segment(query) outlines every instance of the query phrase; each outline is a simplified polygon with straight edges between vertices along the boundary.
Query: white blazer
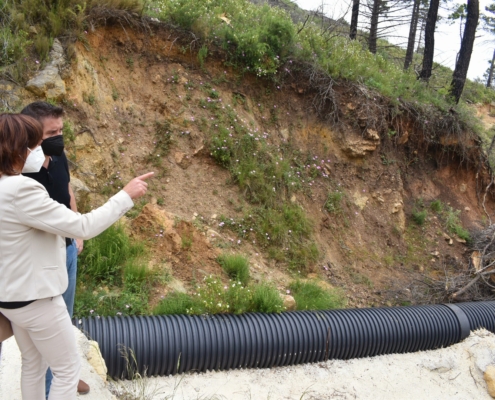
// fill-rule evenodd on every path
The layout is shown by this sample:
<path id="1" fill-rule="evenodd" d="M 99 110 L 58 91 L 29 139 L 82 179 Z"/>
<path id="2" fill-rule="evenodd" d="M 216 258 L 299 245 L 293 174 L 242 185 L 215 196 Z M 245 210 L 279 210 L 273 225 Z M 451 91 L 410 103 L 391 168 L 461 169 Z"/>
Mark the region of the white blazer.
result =
<path id="1" fill-rule="evenodd" d="M 65 237 L 73 237 L 89 239 L 99 234 L 115 222 L 133 207 L 133 201 L 126 192 L 121 191 L 111 198 L 102 206 L 85 215 L 74 212 L 63 205 L 51 199 L 43 186 L 35 180 L 21 175 L 9 176 L 0 176 L 0 301 L 27 301 L 52 297 L 64 293 L 68 285 L 68 278 L 66 268 L 66 248 Z"/>

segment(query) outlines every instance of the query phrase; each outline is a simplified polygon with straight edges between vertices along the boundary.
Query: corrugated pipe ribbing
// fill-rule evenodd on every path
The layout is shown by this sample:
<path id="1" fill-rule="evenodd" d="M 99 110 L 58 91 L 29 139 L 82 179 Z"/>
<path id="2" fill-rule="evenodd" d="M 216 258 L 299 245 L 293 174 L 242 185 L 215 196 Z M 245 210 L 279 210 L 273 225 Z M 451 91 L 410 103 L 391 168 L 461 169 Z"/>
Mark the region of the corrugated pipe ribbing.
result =
<path id="1" fill-rule="evenodd" d="M 127 378 L 135 372 L 149 376 L 161 376 L 191 371 L 224 370 L 236 368 L 263 368 L 321 361 L 329 359 L 347 359 L 394 353 L 401 353 L 440 348 L 456 343 L 468 336 L 470 330 L 485 327 L 493 332 L 495 327 L 495 302 L 481 302 L 440 305 L 317 311 L 298 311 L 269 314 L 254 313 L 239 315 L 225 314 L 202 316 L 173 315 L 167 316 L 113 317 L 96 317 L 75 319 L 74 323 L 90 338 L 98 342 L 109 373 L 114 379 Z"/>

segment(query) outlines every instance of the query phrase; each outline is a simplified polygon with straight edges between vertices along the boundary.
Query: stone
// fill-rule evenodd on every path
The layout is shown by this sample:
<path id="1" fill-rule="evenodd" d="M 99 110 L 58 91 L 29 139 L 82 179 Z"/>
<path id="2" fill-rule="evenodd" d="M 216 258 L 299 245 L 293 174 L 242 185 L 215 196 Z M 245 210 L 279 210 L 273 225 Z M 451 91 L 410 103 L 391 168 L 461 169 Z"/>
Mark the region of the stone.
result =
<path id="1" fill-rule="evenodd" d="M 292 311 L 296 309 L 296 302 L 293 296 L 289 295 L 284 295 L 283 298 L 283 304 L 287 311 Z"/>
<path id="2" fill-rule="evenodd" d="M 176 152 L 174 156 L 175 161 L 177 165 L 179 165 L 182 169 L 186 169 L 190 166 L 191 162 L 191 158 L 186 154 L 181 152 Z"/>
<path id="3" fill-rule="evenodd" d="M 33 78 L 27 82 L 26 89 L 32 92 L 36 95 L 42 97 L 59 100 L 65 96 L 66 92 L 65 82 L 63 80 L 60 75 L 60 69 L 66 64 L 63 47 L 58 39 L 54 39 L 53 45 L 49 55 L 50 61 L 48 65 Z"/>
<path id="4" fill-rule="evenodd" d="M 208 229 L 206 233 L 208 239 L 210 240 L 214 240 L 218 238 L 221 238 L 221 235 L 216 231 L 212 229 Z"/>
<path id="5" fill-rule="evenodd" d="M 79 179 L 71 175 L 70 185 L 74 193 L 75 198 L 78 205 L 80 209 L 84 209 L 84 205 L 88 205 L 89 199 L 90 189 L 86 185 L 86 184 Z"/>
<path id="6" fill-rule="evenodd" d="M 86 352 L 86 357 L 91 366 L 94 368 L 95 372 L 99 375 L 101 379 L 105 382 L 107 381 L 107 368 L 104 360 L 101 354 L 98 343 L 95 341 L 89 340 L 88 342 L 89 346 Z"/>
<path id="7" fill-rule="evenodd" d="M 463 209 L 467 212 L 469 212 L 471 210 L 470 207 L 466 207 Z"/>
<path id="8" fill-rule="evenodd" d="M 368 196 L 364 196 L 359 192 L 355 192 L 353 195 L 354 204 L 359 207 L 360 210 L 363 210 L 365 207 L 367 203 L 369 198 Z"/>
<path id="9" fill-rule="evenodd" d="M 19 86 L 15 85 L 9 81 L 0 80 L 0 107 L 4 109 L 4 110 L 8 110 L 13 111 L 19 107 L 21 103 L 21 99 L 23 96 L 21 92 L 23 89 Z"/>
<path id="10" fill-rule="evenodd" d="M 365 138 L 366 136 L 366 138 L 376 142 L 379 142 L 380 138 L 378 133 L 376 130 L 372 129 L 367 129 L 366 132 Z"/>
<path id="11" fill-rule="evenodd" d="M 290 136 L 289 135 L 289 131 L 286 127 L 285 129 L 281 129 L 280 131 L 280 135 L 281 135 L 284 141 L 288 141 Z"/>
<path id="12" fill-rule="evenodd" d="M 394 203 L 392 207 L 391 212 L 393 214 L 397 213 L 402 210 L 403 206 L 403 205 L 401 201 L 397 201 L 399 202 Z"/>
<path id="13" fill-rule="evenodd" d="M 462 183 L 461 185 L 460 183 L 459 190 L 461 193 L 465 193 L 467 190 L 467 185 L 464 183 Z"/>
<path id="14" fill-rule="evenodd" d="M 379 144 L 379 141 L 363 139 L 359 139 L 355 140 L 348 140 L 342 150 L 349 156 L 355 158 L 360 158 L 364 157 L 369 153 L 374 152 Z"/>
<path id="15" fill-rule="evenodd" d="M 487 390 L 491 397 L 495 399 L 495 365 L 491 365 L 487 366 L 483 376 L 487 385 Z"/>

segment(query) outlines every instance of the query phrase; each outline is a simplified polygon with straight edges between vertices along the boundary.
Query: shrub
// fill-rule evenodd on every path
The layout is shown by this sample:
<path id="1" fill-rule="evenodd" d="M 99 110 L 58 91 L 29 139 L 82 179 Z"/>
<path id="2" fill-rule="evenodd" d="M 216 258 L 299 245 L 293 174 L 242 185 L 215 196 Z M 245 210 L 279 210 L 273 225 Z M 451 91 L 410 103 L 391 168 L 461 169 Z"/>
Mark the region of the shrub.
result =
<path id="1" fill-rule="evenodd" d="M 217 260 L 220 264 L 224 270 L 232 279 L 240 282 L 245 285 L 247 284 L 250 276 L 249 267 L 249 263 L 247 259 L 241 255 L 229 254 L 224 254 L 219 256 Z"/>
<path id="2" fill-rule="evenodd" d="M 451 233 L 455 234 L 461 238 L 467 241 L 471 240 L 469 232 L 462 227 L 462 223 L 459 217 L 460 210 L 455 210 L 449 206 L 445 209 L 444 214 L 446 229 Z"/>
<path id="3" fill-rule="evenodd" d="M 279 312 L 283 310 L 283 301 L 278 291 L 272 284 L 265 283 L 254 286 L 252 301 L 253 306 L 252 307 L 253 311 L 263 312 L 264 313 L 272 313 Z"/>
<path id="4" fill-rule="evenodd" d="M 439 200 L 435 200 L 430 203 L 430 209 L 435 212 L 439 213 L 442 212 L 443 208 L 443 205 L 441 201 Z"/>
<path id="5" fill-rule="evenodd" d="M 342 212 L 342 200 L 344 197 L 344 193 L 340 191 L 336 190 L 338 191 L 331 192 L 328 194 L 327 199 L 324 206 L 326 210 L 330 213 L 332 213 L 337 214 Z"/>
<path id="6" fill-rule="evenodd" d="M 324 289 L 315 283 L 313 282 L 303 282 L 298 280 L 291 283 L 289 287 L 296 302 L 297 308 L 299 310 L 320 310 L 341 308 L 345 306 L 346 303 L 345 298 L 341 292 L 337 290 L 328 291 Z"/>
<path id="7" fill-rule="evenodd" d="M 427 216 L 427 211 L 425 210 L 420 211 L 418 210 L 413 210 L 412 214 L 412 218 L 415 223 L 420 226 L 424 224 Z"/>

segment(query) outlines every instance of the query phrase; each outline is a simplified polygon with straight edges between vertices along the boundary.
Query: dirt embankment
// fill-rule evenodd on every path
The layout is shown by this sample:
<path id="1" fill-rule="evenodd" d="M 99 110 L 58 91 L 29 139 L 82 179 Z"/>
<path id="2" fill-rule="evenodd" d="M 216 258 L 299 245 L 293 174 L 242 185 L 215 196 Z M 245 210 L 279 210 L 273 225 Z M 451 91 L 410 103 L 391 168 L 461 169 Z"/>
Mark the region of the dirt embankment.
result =
<path id="1" fill-rule="evenodd" d="M 238 218 L 248 205 L 242 192 L 233 184 L 229 172 L 215 163 L 210 155 L 209 142 L 217 113 L 227 109 L 254 132 L 263 133 L 270 144 L 280 147 L 288 143 L 306 157 L 306 163 L 324 170 L 289 200 L 301 206 L 313 222 L 314 237 L 320 251 L 319 260 L 310 267 L 309 278 L 319 277 L 325 285 L 344 288 L 351 306 L 396 305 L 433 300 L 427 285 L 440 285 L 450 272 L 468 268 L 467 245 L 447 231 L 444 220 L 433 212 L 428 212 L 424 225 L 415 224 L 411 218 L 413 211 L 427 209 L 432 201 L 438 200 L 455 210 L 466 229 L 480 228 L 485 217 L 479 201 L 480 187 L 479 171 L 462 162 L 461 156 L 440 144 L 435 147 L 419 146 L 414 120 L 407 119 L 390 121 L 377 120 L 373 128 L 366 120 L 372 117 L 379 101 L 338 86 L 340 122 L 336 125 L 323 121 L 312 109 L 314 93 L 293 74 L 278 84 L 242 74 L 222 64 L 221 58 L 210 57 L 201 67 L 195 53 L 177 32 L 155 27 L 151 33 L 109 26 L 87 34 L 87 45 L 79 44 L 67 78 L 68 95 L 65 105 L 76 137 L 69 149 L 74 174 L 92 191 L 83 204 L 88 209 L 96 205 L 123 181 L 147 170 L 157 170 L 157 176 L 151 184 L 149 204 L 130 226 L 133 234 L 149 243 L 153 250 L 152 265 L 172 275 L 175 287 L 185 288 L 205 274 L 221 273 L 215 258 L 220 251 L 230 250 L 245 254 L 250 258 L 255 279 L 273 279 L 282 291 L 298 273 L 275 261 L 251 240 L 241 240 L 234 232 L 221 228 L 220 217 Z M 329 212 L 325 207 L 329 194 L 343 193 L 338 212 Z M 163 134 L 171 134 L 171 148 L 168 153 L 161 147 Z M 156 289 L 157 300 L 172 288 L 166 285 Z M 214 112 L 207 106 L 213 99 L 219 108 Z M 493 204 L 487 199 L 486 207 L 489 212 Z"/>

